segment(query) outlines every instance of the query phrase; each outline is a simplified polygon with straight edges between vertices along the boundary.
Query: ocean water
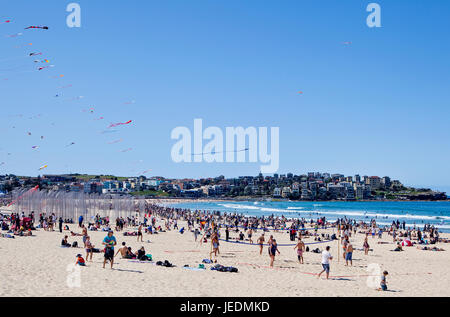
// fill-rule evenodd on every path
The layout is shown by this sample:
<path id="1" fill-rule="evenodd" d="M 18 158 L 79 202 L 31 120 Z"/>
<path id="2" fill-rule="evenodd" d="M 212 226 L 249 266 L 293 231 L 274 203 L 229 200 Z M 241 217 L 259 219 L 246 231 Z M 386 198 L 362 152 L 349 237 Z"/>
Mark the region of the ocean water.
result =
<path id="1" fill-rule="evenodd" d="M 450 201 L 436 202 L 296 202 L 286 201 L 268 202 L 264 201 L 214 202 L 195 202 L 170 204 L 179 208 L 184 208 L 214 211 L 218 211 L 230 213 L 236 213 L 253 216 L 267 216 L 272 215 L 279 216 L 283 215 L 288 218 L 295 218 L 316 219 L 319 217 L 325 217 L 331 221 L 345 217 L 357 220 L 368 221 L 373 218 L 376 219 L 378 224 L 385 225 L 390 225 L 394 220 L 405 221 L 408 227 L 412 227 L 416 225 L 422 228 L 425 223 L 433 224 L 443 232 L 450 232 Z"/>

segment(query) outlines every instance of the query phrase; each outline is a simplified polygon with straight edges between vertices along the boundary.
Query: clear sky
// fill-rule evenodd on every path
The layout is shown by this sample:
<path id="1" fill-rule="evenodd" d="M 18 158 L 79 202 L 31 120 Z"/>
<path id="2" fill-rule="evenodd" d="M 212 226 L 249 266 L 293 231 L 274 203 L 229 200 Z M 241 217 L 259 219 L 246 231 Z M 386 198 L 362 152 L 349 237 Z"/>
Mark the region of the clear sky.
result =
<path id="1" fill-rule="evenodd" d="M 193 128 L 194 118 L 202 118 L 204 126 L 231 127 L 280 127 L 280 173 L 318 171 L 334 173 L 389 176 L 409 184 L 450 190 L 449 146 L 450 82 L 450 0 L 377 0 L 381 7 L 381 28 L 368 28 L 366 6 L 373 1 L 355 0 L 304 1 L 300 0 L 269 1 L 253 0 L 134 0 L 126 1 L 80 0 L 82 23 L 81 28 L 68 28 L 66 7 L 71 1 L 42 0 L 38 1 L 12 1 L 0 0 L 0 19 L 13 21 L 0 24 L 0 114 L 2 119 L 0 149 L 0 174 L 37 175 L 39 166 L 47 164 L 46 174 L 73 172 L 130 176 L 152 169 L 148 176 L 193 177 L 256 175 L 259 171 L 261 163 L 173 163 L 170 154 L 175 141 L 170 138 L 171 130 L 178 126 Z M 39 59 L 47 58 L 54 67 L 38 71 L 33 57 L 25 57 L 31 52 L 43 52 Z M 109 124 L 133 120 L 131 125 L 117 128 L 117 133 L 101 134 Z M 23 30 L 29 25 L 47 25 L 49 30 Z M 96 109 L 94 113 L 82 112 L 92 106 Z M 24 35 L 11 38 L 6 36 L 20 32 Z M 107 144 L 122 138 L 122 143 Z"/>

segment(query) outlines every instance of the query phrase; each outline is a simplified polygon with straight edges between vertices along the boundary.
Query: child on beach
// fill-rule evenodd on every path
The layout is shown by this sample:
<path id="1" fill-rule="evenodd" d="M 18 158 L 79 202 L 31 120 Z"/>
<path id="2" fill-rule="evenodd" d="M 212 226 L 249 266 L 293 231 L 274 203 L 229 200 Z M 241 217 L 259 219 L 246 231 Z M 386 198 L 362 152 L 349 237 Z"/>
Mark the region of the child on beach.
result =
<path id="1" fill-rule="evenodd" d="M 75 265 L 86 266 L 85 261 L 81 254 L 77 254 L 76 258 L 77 256 L 77 259 Z"/>
<path id="2" fill-rule="evenodd" d="M 388 272 L 386 271 L 384 271 L 381 277 L 380 288 L 377 290 L 382 291 L 387 291 L 387 286 L 386 277 L 388 274 Z"/>

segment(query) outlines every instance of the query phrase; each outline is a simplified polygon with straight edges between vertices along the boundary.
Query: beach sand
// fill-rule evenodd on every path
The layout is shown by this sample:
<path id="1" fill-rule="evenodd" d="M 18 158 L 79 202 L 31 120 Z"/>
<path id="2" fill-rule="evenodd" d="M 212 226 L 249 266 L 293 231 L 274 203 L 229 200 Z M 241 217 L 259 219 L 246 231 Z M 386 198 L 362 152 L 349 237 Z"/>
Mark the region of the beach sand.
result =
<path id="1" fill-rule="evenodd" d="M 321 255 L 310 252 L 304 254 L 305 264 L 299 264 L 293 246 L 279 246 L 281 254 L 277 255 L 274 269 L 269 268 L 269 258 L 266 246 L 259 256 L 259 247 L 255 245 L 238 244 L 221 241 L 218 263 L 239 268 L 239 273 L 225 273 L 210 270 L 211 265 L 206 263 L 207 270 L 199 271 L 183 269 L 185 264 L 195 268 L 205 258 L 209 258 L 210 244 L 195 243 L 193 233 L 189 232 L 182 234 L 174 230 L 153 235 L 144 233 L 144 243 L 137 242 L 137 237 L 125 237 L 122 232 L 114 232 L 119 247 L 124 240 L 135 251 L 143 245 L 156 262 L 167 260 L 178 267 L 169 268 L 157 266 L 150 263 L 135 263 L 117 256 L 113 271 L 107 263 L 106 269 L 102 269 L 103 253 L 94 253 L 93 262 L 88 262 L 86 267 L 80 267 L 80 287 L 69 287 L 67 281 L 74 277 L 72 269 L 77 253 L 86 254 L 84 248 L 60 248 L 60 242 L 65 234 L 69 235 L 69 242 L 77 241 L 82 246 L 82 237 L 71 237 L 70 233 L 48 232 L 38 228 L 33 237 L 0 238 L 0 263 L 1 273 L 0 296 L 180 296 L 184 297 L 213 296 L 255 297 L 274 296 L 304 297 L 315 296 L 450 296 L 448 266 L 450 259 L 450 245 L 444 244 L 435 245 L 446 250 L 442 252 L 417 250 L 415 246 L 407 248 L 405 252 L 391 252 L 395 247 L 390 236 L 385 233 L 383 239 L 369 237 L 369 246 L 375 250 L 366 257 L 362 250 L 363 234 L 350 238 L 355 250 L 353 256 L 353 267 L 346 267 L 342 256 L 337 260 L 337 241 L 309 246 L 323 250 L 326 245 L 330 245 L 332 255 L 330 280 L 326 280 L 323 274 L 320 280 L 314 275 L 321 271 Z M 387 279 L 389 292 L 377 292 L 374 285 L 368 287 L 368 275 L 373 274 L 367 270 L 369 264 L 379 265 L 381 271 L 390 271 Z M 273 234 L 279 244 L 291 244 L 288 233 L 265 233 L 266 239 Z M 106 232 L 90 232 L 91 242 L 99 249 Z M 77 224 L 71 224 L 70 229 L 81 234 Z M 262 231 L 257 231 L 252 238 L 256 241 Z M 306 238 L 305 243 L 314 242 L 312 238 Z M 185 222 L 179 221 L 179 227 L 185 226 Z M 390 244 L 376 244 L 385 240 Z M 231 232 L 231 237 L 237 237 L 236 232 Z M 134 231 L 130 228 L 124 231 Z"/>

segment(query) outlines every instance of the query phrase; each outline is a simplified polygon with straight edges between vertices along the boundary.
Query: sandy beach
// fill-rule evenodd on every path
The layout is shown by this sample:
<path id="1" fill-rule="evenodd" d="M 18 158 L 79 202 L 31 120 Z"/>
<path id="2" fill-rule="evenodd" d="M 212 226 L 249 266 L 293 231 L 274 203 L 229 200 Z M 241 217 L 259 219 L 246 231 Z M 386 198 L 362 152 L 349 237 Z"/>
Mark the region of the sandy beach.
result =
<path id="1" fill-rule="evenodd" d="M 64 235 L 68 234 L 70 243 L 77 241 L 82 247 L 82 236 L 71 237 L 69 232 L 48 232 L 38 228 L 32 237 L 0 238 L 0 262 L 2 281 L 0 285 L 0 296 L 191 296 L 233 296 L 238 297 L 291 296 L 295 297 L 322 296 L 450 296 L 450 279 L 447 266 L 450 260 L 450 255 L 447 244 L 442 243 L 435 245 L 446 250 L 442 252 L 418 250 L 415 246 L 407 248 L 402 252 L 391 252 L 395 247 L 390 236 L 385 233 L 382 239 L 369 237 L 371 252 L 366 256 L 362 250 L 364 235 L 358 234 L 350 239 L 355 249 L 353 257 L 353 267 L 347 267 L 341 255 L 338 263 L 337 253 L 338 241 L 309 245 L 310 249 L 318 247 L 322 250 L 330 244 L 332 256 L 330 279 L 326 281 L 323 275 L 320 280 L 314 275 L 321 271 L 321 254 L 305 252 L 305 264 L 299 264 L 293 246 L 279 246 L 281 254 L 277 255 L 274 269 L 269 268 L 269 259 L 266 246 L 260 256 L 258 246 L 220 241 L 220 253 L 218 263 L 239 268 L 239 273 L 218 272 L 210 270 L 211 264 L 205 264 L 207 270 L 197 271 L 182 268 L 187 264 L 191 267 L 197 267 L 202 260 L 209 257 L 210 243 L 196 243 L 192 232 L 181 234 L 176 230 L 151 235 L 144 232 L 144 243 L 138 242 L 135 236 L 123 236 L 123 232 L 114 232 L 119 247 L 124 241 L 135 251 L 142 246 L 153 256 L 154 261 L 168 261 L 177 266 L 172 268 L 157 266 L 151 263 L 137 263 L 116 256 L 114 270 L 102 267 L 104 253 L 94 253 L 93 262 L 87 262 L 87 267 L 80 267 L 80 287 L 69 287 L 67 281 L 72 276 L 76 253 L 86 254 L 84 248 L 61 248 L 60 242 Z M 388 270 L 388 292 L 379 292 L 369 283 L 371 278 L 367 267 L 378 263 L 381 270 Z M 106 232 L 89 231 L 92 243 L 98 248 L 102 248 L 101 244 Z M 292 243 L 287 232 L 271 232 L 266 237 L 273 233 L 279 245 Z M 70 230 L 81 234 L 77 224 L 70 224 Z M 318 233 L 331 233 L 335 229 L 326 229 Z M 305 244 L 313 242 L 314 238 L 305 238 Z M 179 221 L 178 227 L 187 227 L 185 222 Z M 255 241 L 262 232 L 258 231 L 254 236 Z M 135 231 L 137 228 L 125 228 L 125 231 Z M 234 239 L 238 235 L 233 231 L 230 235 Z M 377 244 L 382 240 L 389 244 Z"/>

